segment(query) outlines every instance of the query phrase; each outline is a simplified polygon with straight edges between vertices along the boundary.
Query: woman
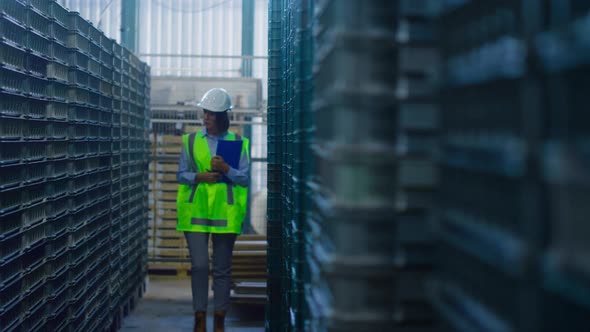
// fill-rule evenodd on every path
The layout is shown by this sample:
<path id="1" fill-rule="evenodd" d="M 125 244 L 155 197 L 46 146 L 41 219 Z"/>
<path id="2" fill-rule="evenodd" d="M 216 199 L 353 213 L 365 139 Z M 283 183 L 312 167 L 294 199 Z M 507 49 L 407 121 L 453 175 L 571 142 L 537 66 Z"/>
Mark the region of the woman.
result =
<path id="1" fill-rule="evenodd" d="M 229 126 L 228 111 L 232 109 L 230 96 L 224 89 L 216 88 L 208 91 L 197 105 L 204 110 L 203 129 L 196 133 L 183 135 L 183 149 L 182 149 L 177 176 L 179 184 L 177 199 L 178 231 L 184 232 L 191 258 L 191 277 L 193 304 L 195 315 L 194 331 L 206 332 L 206 315 L 208 295 L 209 258 L 208 251 L 209 234 L 212 234 L 213 252 L 214 332 L 224 331 L 224 320 L 230 301 L 231 269 L 232 250 L 237 236 L 240 232 L 246 212 L 249 178 L 248 171 L 249 167 L 248 140 L 228 131 Z M 216 155 L 218 142 L 222 140 L 237 141 L 242 142 L 239 164 L 232 167 L 220 156 Z"/>

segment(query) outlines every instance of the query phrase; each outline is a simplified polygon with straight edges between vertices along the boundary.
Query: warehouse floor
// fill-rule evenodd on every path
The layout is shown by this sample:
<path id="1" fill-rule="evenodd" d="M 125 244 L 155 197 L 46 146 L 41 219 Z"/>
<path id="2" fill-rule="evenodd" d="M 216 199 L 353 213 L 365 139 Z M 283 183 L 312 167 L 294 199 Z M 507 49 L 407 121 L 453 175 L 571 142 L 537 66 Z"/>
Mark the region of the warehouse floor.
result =
<path id="1" fill-rule="evenodd" d="M 169 332 L 192 331 L 193 317 L 191 301 L 190 279 L 166 276 L 156 276 L 150 275 L 147 285 L 147 292 L 130 315 L 123 320 L 122 332 L 134 332 L 138 331 L 153 332 L 164 331 Z M 264 331 L 264 305 L 232 305 L 226 320 L 226 331 L 245 332 L 257 332 Z M 212 293 L 209 293 L 210 303 L 207 331 L 213 331 L 212 302 Z"/>

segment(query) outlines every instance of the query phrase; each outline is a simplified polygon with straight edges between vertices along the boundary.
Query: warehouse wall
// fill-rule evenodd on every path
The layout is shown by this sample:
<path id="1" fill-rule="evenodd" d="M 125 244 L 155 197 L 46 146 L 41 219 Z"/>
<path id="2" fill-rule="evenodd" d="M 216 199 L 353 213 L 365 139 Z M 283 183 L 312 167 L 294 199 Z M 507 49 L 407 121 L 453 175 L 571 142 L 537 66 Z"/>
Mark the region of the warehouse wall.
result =
<path id="1" fill-rule="evenodd" d="M 186 0 L 146 0 L 138 1 L 139 11 L 139 44 L 138 55 L 152 67 L 152 75 L 158 76 L 167 75 L 193 76 L 239 77 L 241 68 L 242 24 L 242 0 L 204 0 L 200 1 Z M 121 0 L 60 0 L 61 4 L 73 11 L 78 11 L 104 32 L 108 36 L 120 42 L 121 14 Z M 260 78 L 266 81 L 267 73 L 266 57 L 268 41 L 267 36 L 268 0 L 255 0 L 254 33 L 254 55 L 261 57 L 253 60 L 253 77 Z M 181 55 L 187 56 L 198 55 L 198 57 L 177 57 Z"/>
<path id="2" fill-rule="evenodd" d="M 116 40 L 119 44 L 121 41 L 121 34 L 120 30 L 121 26 L 121 0 L 58 0 L 59 3 L 70 10 L 79 12 L 82 16 L 89 20 L 98 28 L 104 32 L 106 36 Z"/>
<path id="3" fill-rule="evenodd" d="M 226 77 L 239 77 L 242 63 L 241 55 L 242 37 L 242 2 L 238 0 L 230 1 L 208 0 L 200 1 L 182 0 L 166 1 L 153 0 L 140 2 L 140 40 L 138 53 L 153 67 L 153 75 L 205 76 Z M 256 0 L 255 5 L 254 55 L 266 56 L 266 24 L 267 0 Z M 266 78 L 266 63 L 263 59 L 253 60 L 253 77 Z M 195 55 L 199 57 L 186 57 L 148 56 L 144 54 Z M 235 58 L 218 58 L 210 56 L 232 56 Z"/>

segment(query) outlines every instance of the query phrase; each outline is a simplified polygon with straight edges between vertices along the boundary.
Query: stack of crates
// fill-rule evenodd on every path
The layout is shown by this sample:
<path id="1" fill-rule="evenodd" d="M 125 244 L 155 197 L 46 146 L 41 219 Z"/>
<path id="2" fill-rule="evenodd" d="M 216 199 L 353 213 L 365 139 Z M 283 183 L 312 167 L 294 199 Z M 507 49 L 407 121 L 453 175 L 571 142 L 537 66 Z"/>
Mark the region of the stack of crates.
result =
<path id="1" fill-rule="evenodd" d="M 297 4 L 293 1 L 285 1 L 283 13 L 282 77 L 283 83 L 282 113 L 281 132 L 282 147 L 281 152 L 282 157 L 281 170 L 281 191 L 280 195 L 282 216 L 282 229 L 281 233 L 283 240 L 282 252 L 283 262 L 281 269 L 281 274 L 284 279 L 284 295 L 282 299 L 283 314 L 282 321 L 286 326 L 294 324 L 293 328 L 297 328 L 296 323 L 299 307 L 297 303 L 300 290 L 298 283 L 299 267 L 295 264 L 295 260 L 300 259 L 300 254 L 296 254 L 300 239 L 299 232 L 299 221 L 295 219 L 295 205 L 293 172 L 295 155 L 294 146 L 295 134 L 294 130 L 295 110 L 295 60 L 296 52 L 295 40 L 297 32 Z"/>
<path id="2" fill-rule="evenodd" d="M 136 73 L 129 68 L 124 73 L 137 79 L 136 94 L 131 102 L 121 96 L 121 79 L 115 80 L 116 50 L 121 48 L 77 13 L 67 11 L 54 0 L 5 0 L 0 3 L 0 214 L 0 327 L 4 330 L 29 331 L 94 331 L 120 323 L 121 314 L 126 312 L 142 291 L 147 252 L 144 237 L 147 225 L 147 121 L 149 117 L 149 69 L 128 51 L 128 59 L 135 65 Z M 135 118 L 126 163 L 121 163 L 122 149 L 121 105 L 123 101 L 134 105 Z M 130 171 L 122 176 L 121 171 L 125 165 Z"/>
<path id="3" fill-rule="evenodd" d="M 143 123 L 138 130 L 142 131 L 144 136 L 140 141 L 141 147 L 143 152 L 142 156 L 144 163 L 140 163 L 144 168 L 147 167 L 145 163 L 149 165 L 150 150 L 149 131 L 145 130 L 146 128 L 150 128 L 151 110 L 151 74 L 150 67 L 145 63 L 141 63 L 140 74 L 139 76 L 140 80 L 138 95 L 139 93 L 139 101 L 143 115 L 142 119 Z M 143 202 L 148 202 L 149 194 L 149 174 L 143 171 L 143 184 L 142 188 Z M 148 269 L 148 256 L 142 253 L 141 258 L 141 275 L 143 276 L 147 275 Z M 143 233 L 137 234 L 140 239 L 148 230 L 148 224 L 144 222 L 140 224 L 143 228 Z M 149 207 L 144 207 L 142 220 L 149 220 Z M 144 253 L 147 251 L 147 242 L 141 240 L 139 250 Z"/>
<path id="4" fill-rule="evenodd" d="M 284 7 L 282 1 L 269 1 L 269 31 L 268 104 L 267 108 L 268 124 L 268 149 L 267 188 L 268 192 L 267 201 L 267 293 L 266 330 L 282 331 L 286 325 L 286 310 L 282 305 L 284 300 L 286 278 L 283 269 L 284 264 L 283 247 L 287 243 L 282 234 L 283 226 L 281 193 L 282 183 L 282 154 L 283 142 L 281 121 L 282 117 L 283 83 L 283 59 L 282 55 L 283 39 L 283 12 Z"/>
<path id="5" fill-rule="evenodd" d="M 588 157 L 588 116 L 585 110 L 590 59 L 589 26 L 590 4 L 577 0 L 513 1 L 458 0 L 352 1 L 341 7 L 336 1 L 270 1 L 269 14 L 269 62 L 268 285 L 267 331 L 355 331 L 368 330 L 431 331 L 575 331 L 587 328 L 590 315 L 590 273 L 586 200 L 590 181 Z M 313 81 L 307 66 L 313 55 Z M 308 38 L 313 30 L 314 50 Z M 314 157 L 307 159 L 310 146 Z"/>
<path id="6" fill-rule="evenodd" d="M 387 142 L 394 142 L 396 162 L 392 169 L 395 174 L 395 205 L 394 267 L 395 271 L 393 300 L 395 325 L 396 331 L 433 331 L 437 329 L 435 315 L 429 303 L 427 284 L 433 272 L 433 246 L 430 228 L 432 222 L 435 190 L 437 182 L 436 162 L 438 121 L 439 115 L 437 91 L 439 75 L 438 31 L 436 23 L 440 9 L 440 1 L 436 0 L 397 1 L 396 49 L 391 58 L 384 57 L 383 69 L 394 58 L 392 69 L 396 71 L 388 74 L 396 76 L 395 97 L 397 104 L 393 106 L 391 115 L 387 115 L 392 127 L 382 133 L 382 138 Z M 378 50 L 384 55 L 393 50 Z"/>
<path id="7" fill-rule="evenodd" d="M 535 156 L 540 158 L 538 164 L 544 209 L 536 223 L 536 230 L 542 239 L 538 253 L 539 271 L 538 319 L 535 328 L 540 331 L 571 330 L 585 330 L 590 321 L 590 264 L 588 257 L 590 246 L 587 239 L 590 234 L 587 217 L 589 210 L 586 200 L 590 191 L 590 160 L 588 135 L 590 131 L 589 114 L 585 110 L 588 97 L 586 86 L 589 82 L 590 64 L 590 45 L 586 37 L 590 32 L 590 4 L 586 1 L 553 1 L 547 1 L 551 6 L 551 13 L 543 25 L 531 37 L 535 58 L 539 60 L 531 70 L 541 86 L 541 96 L 536 104 L 541 114 L 542 132 L 537 138 L 542 137 L 542 143 Z"/>
<path id="8" fill-rule="evenodd" d="M 441 22 L 441 44 L 443 75 L 441 94 L 441 114 L 442 120 L 439 206 L 440 210 L 436 225 L 437 253 L 437 278 L 432 288 L 433 302 L 443 320 L 441 331 L 495 330 L 500 331 L 532 331 L 526 327 L 532 316 L 525 317 L 524 310 L 532 311 L 531 258 L 526 251 L 534 245 L 531 231 L 531 212 L 539 208 L 535 187 L 537 179 L 527 163 L 528 153 L 532 150 L 531 137 L 540 112 L 527 102 L 538 97 L 530 95 L 538 92 L 534 81 L 527 79 L 525 45 L 527 28 L 524 21 L 523 1 L 503 2 L 469 1 L 463 4 L 446 9 Z"/>
<path id="9" fill-rule="evenodd" d="M 307 214 L 310 199 L 308 187 L 312 162 L 310 147 L 313 131 L 311 123 L 312 71 L 312 32 L 313 2 L 308 0 L 295 0 L 283 2 L 270 2 L 269 15 L 269 79 L 268 102 L 268 183 L 267 232 L 268 243 L 267 252 L 268 266 L 267 301 L 272 304 L 267 309 L 267 328 L 271 330 L 308 330 L 308 312 L 304 297 L 306 280 L 309 274 L 305 260 L 306 239 L 305 234 Z"/>
<path id="10" fill-rule="evenodd" d="M 394 262 L 396 221 L 394 205 L 397 181 L 395 175 L 399 167 L 395 153 L 393 136 L 397 102 L 395 94 L 398 76 L 391 60 L 397 58 L 396 31 L 398 27 L 397 15 L 400 1 L 353 1 L 342 7 L 337 1 L 318 1 L 316 5 L 314 34 L 316 43 L 314 66 L 315 91 L 312 109 L 316 126 L 315 140 L 313 146 L 317 167 L 316 172 L 317 182 L 313 189 L 313 213 L 309 219 L 314 238 L 308 257 L 311 290 L 307 299 L 312 315 L 310 325 L 310 331 L 335 331 L 390 330 L 394 326 L 395 282 Z"/>
<path id="11" fill-rule="evenodd" d="M 438 111 L 436 105 L 437 54 L 434 23 L 438 7 L 435 1 L 367 1 L 338 6 L 335 1 L 315 1 L 296 0 L 269 3 L 269 102 L 268 241 L 269 273 L 267 329 L 280 331 L 387 330 L 394 326 L 398 329 L 418 331 L 434 329 L 434 315 L 428 302 L 425 283 L 432 270 L 432 249 L 427 228 L 431 212 L 432 194 L 436 179 L 434 160 Z M 356 70 L 352 63 L 362 63 L 362 69 Z"/>
<path id="12" fill-rule="evenodd" d="M 293 115 L 294 119 L 293 130 L 293 170 L 292 179 L 293 183 L 294 213 L 294 239 L 292 251 L 292 271 L 291 302 L 292 311 L 290 324 L 295 330 L 310 331 L 310 309 L 305 298 L 313 291 L 310 285 L 310 269 L 306 259 L 313 246 L 313 237 L 309 236 L 312 230 L 308 221 L 311 214 L 312 188 L 317 181 L 314 182 L 314 160 L 311 148 L 315 129 L 312 118 L 313 82 L 313 21 L 314 1 L 308 0 L 294 1 L 296 32 L 294 47 L 295 51 L 294 100 Z"/>
<path id="13" fill-rule="evenodd" d="M 561 29 L 569 27 L 588 34 L 588 28 L 567 21 L 575 8 L 581 9 L 579 17 L 586 23 L 590 7 L 579 1 L 500 1 L 456 1 L 442 14 L 441 49 L 444 70 L 441 93 L 442 132 L 441 140 L 439 213 L 436 220 L 437 260 L 437 275 L 432 287 L 432 300 L 443 321 L 440 331 L 533 331 L 578 330 L 586 328 L 588 321 L 587 274 L 568 273 L 569 267 L 559 257 L 587 254 L 586 240 L 575 243 L 576 237 L 588 234 L 586 222 L 581 219 L 583 206 L 575 202 L 584 196 L 575 190 L 580 183 L 569 176 L 587 176 L 587 169 L 571 166 L 584 158 L 568 135 L 584 133 L 576 129 L 586 127 L 579 102 L 584 99 L 583 81 L 576 80 L 584 75 L 570 58 L 588 58 L 588 53 L 569 49 L 575 42 L 562 34 Z M 587 41 L 581 41 L 580 50 L 587 50 Z M 550 24 L 556 30 L 543 33 Z M 557 68 L 566 63 L 569 69 Z"/>

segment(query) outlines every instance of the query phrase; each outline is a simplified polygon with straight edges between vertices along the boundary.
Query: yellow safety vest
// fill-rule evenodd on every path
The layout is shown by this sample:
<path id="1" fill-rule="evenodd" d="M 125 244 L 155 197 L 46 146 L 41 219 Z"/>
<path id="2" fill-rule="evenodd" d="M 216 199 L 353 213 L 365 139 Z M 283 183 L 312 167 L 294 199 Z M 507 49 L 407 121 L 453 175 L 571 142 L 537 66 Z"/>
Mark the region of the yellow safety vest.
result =
<path id="1" fill-rule="evenodd" d="M 241 234 L 242 223 L 246 215 L 248 194 L 248 188 L 230 183 L 200 183 L 191 185 L 179 184 L 177 199 L 177 213 L 178 221 L 176 229 L 182 232 L 233 233 Z M 206 139 L 200 131 L 195 134 L 189 134 L 183 135 L 183 145 L 192 167 L 197 173 L 210 169 L 212 156 Z M 241 138 L 243 142 L 242 147 L 242 154 L 246 153 L 247 158 L 249 159 L 248 153 L 249 139 Z M 228 131 L 225 140 L 235 140 L 238 136 Z"/>

